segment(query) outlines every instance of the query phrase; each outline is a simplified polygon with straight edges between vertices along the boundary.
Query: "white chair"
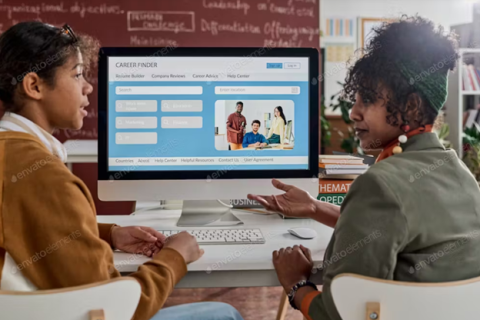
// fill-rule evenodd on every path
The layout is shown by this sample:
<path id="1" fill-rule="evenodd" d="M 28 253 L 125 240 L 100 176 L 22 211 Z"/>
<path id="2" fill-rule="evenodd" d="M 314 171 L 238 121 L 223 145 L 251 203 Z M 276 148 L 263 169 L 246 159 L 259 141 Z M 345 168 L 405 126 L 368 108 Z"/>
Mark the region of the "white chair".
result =
<path id="1" fill-rule="evenodd" d="M 141 293 L 141 286 L 135 279 L 127 277 L 123 277 L 89 285 L 75 287 L 63 289 L 27 292 L 5 291 L 0 291 L 0 319 L 5 320 L 28 320 L 32 319 L 65 320 L 131 320 L 139 302 Z"/>
<path id="2" fill-rule="evenodd" d="M 444 320 L 456 319 L 461 320 L 480 319 L 480 304 L 477 300 L 480 296 L 480 277 L 462 281 L 441 283 L 417 283 L 383 280 L 351 274 L 342 274 L 334 278 L 331 287 L 333 299 L 342 320 L 423 320 L 427 319 Z"/>

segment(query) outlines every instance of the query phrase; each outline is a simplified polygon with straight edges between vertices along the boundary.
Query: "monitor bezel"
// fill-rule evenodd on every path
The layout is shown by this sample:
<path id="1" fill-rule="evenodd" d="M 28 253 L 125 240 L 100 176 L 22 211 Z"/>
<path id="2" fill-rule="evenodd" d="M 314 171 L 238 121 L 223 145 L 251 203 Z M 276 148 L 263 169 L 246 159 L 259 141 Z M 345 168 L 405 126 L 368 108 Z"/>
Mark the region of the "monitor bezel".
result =
<path id="1" fill-rule="evenodd" d="M 314 48 L 268 48 L 256 47 L 195 48 L 179 47 L 175 48 L 143 47 L 102 47 L 99 52 L 98 79 L 98 180 L 127 180 L 199 180 L 214 176 L 218 179 L 260 179 L 283 178 L 310 178 L 318 176 L 319 134 L 319 56 L 318 50 Z M 128 171 L 127 175 L 125 170 L 110 171 L 108 165 L 108 57 L 140 57 L 157 56 L 162 52 L 167 52 L 166 57 L 235 57 L 244 58 L 256 52 L 262 52 L 261 57 L 302 57 L 309 58 L 309 132 L 317 133 L 309 136 L 309 144 L 308 169 L 284 170 L 206 170 L 164 171 Z"/>

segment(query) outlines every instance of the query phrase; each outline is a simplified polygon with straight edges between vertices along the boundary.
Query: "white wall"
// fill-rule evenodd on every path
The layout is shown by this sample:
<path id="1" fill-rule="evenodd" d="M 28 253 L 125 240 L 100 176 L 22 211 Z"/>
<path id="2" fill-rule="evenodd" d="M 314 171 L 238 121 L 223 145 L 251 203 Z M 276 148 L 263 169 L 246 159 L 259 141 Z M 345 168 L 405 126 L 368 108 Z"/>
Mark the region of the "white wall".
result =
<path id="1" fill-rule="evenodd" d="M 399 17 L 403 14 L 412 15 L 418 14 L 431 20 L 449 30 L 451 25 L 467 23 L 471 23 L 473 19 L 473 7 L 472 0 L 360 0 L 320 0 L 320 22 L 321 30 L 326 31 L 325 26 L 327 18 L 353 18 L 356 23 L 358 17 L 367 18 L 395 18 Z M 341 90 L 341 88 L 336 81 L 344 82 L 346 74 L 345 63 L 326 63 L 325 70 L 323 71 L 325 80 L 325 99 L 328 106 L 331 95 Z M 356 41 L 356 39 L 348 39 L 342 40 L 338 38 L 334 39 L 326 37 L 322 37 L 320 41 L 323 48 L 326 42 L 347 42 Z"/>

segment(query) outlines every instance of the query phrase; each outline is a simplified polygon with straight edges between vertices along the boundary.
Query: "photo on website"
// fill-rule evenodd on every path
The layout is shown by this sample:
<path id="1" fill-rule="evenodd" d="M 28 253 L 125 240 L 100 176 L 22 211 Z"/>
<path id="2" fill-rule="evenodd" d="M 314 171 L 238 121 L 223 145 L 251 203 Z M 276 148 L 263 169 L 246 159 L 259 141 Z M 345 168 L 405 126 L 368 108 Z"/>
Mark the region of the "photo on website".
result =
<path id="1" fill-rule="evenodd" d="M 293 150 L 295 133 L 294 104 L 293 100 L 217 100 L 215 103 L 215 149 L 225 151 L 254 150 Z"/>

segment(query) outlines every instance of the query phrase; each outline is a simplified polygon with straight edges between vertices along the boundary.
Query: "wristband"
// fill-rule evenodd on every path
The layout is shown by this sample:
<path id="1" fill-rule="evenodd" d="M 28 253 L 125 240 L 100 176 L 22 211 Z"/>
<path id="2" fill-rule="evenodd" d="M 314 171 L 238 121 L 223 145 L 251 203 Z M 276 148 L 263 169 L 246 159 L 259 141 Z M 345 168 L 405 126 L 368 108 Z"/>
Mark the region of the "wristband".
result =
<path id="1" fill-rule="evenodd" d="M 298 290 L 299 289 L 306 286 L 309 286 L 313 288 L 318 291 L 318 290 L 315 284 L 307 280 L 301 280 L 295 285 L 293 287 L 287 295 L 290 304 L 295 310 L 299 310 L 296 306 L 294 301 L 296 293 Z"/>

